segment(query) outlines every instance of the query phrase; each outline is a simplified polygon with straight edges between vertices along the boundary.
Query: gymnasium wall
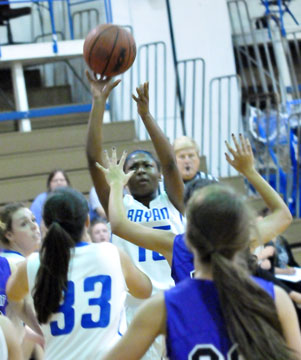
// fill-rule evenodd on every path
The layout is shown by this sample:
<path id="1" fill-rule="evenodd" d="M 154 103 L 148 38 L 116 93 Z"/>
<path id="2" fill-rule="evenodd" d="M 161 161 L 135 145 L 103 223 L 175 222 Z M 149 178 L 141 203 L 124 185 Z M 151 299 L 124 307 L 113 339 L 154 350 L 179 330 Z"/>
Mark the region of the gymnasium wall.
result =
<path id="1" fill-rule="evenodd" d="M 235 73 L 235 69 L 230 27 L 226 2 L 225 0 L 174 0 L 170 2 L 178 60 L 201 57 L 205 60 L 206 66 L 205 99 L 205 135 L 204 154 L 208 156 L 210 149 L 208 141 L 209 137 L 209 91 L 210 81 L 214 78 Z M 141 1 L 137 0 L 112 1 L 113 9 L 113 19 L 115 23 L 124 24 L 130 24 L 133 28 L 137 46 L 147 42 L 164 41 L 167 45 L 167 60 L 168 64 L 167 85 L 168 98 L 167 112 L 168 118 L 173 122 L 173 108 L 175 81 L 170 38 L 165 0 Z M 212 127 L 212 134 L 220 133 L 222 139 L 226 138 L 228 133 L 237 132 L 238 113 L 237 92 L 236 84 L 234 82 L 230 99 L 227 98 L 227 89 L 222 84 L 221 91 L 223 98 L 220 103 L 217 84 L 213 86 L 212 98 L 213 110 L 211 117 Z M 224 148 L 218 149 L 214 147 L 214 154 L 211 171 L 216 174 L 220 171 L 220 175 L 226 171 L 226 167 L 218 169 L 218 157 L 223 156 Z M 201 146 L 201 114 L 197 114 L 196 118 L 199 123 L 192 133 L 188 115 L 187 128 L 187 133 L 194 136 Z M 227 124 L 228 110 L 229 103 L 232 110 L 230 130 Z M 168 135 L 172 140 L 174 135 L 172 126 L 168 126 L 169 131 Z M 222 129 L 218 129 L 218 116 L 221 116 Z M 181 135 L 181 127 L 179 122 L 176 136 Z M 141 81 L 145 80 L 142 75 Z M 193 86 L 187 84 L 188 88 Z"/>

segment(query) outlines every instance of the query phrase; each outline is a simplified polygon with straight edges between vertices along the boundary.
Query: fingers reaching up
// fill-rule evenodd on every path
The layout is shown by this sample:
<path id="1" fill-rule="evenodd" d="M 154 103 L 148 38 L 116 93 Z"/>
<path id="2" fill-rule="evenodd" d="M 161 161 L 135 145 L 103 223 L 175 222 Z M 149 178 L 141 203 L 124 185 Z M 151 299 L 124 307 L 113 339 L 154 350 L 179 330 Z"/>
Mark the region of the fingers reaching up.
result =
<path id="1" fill-rule="evenodd" d="M 106 178 L 108 184 L 111 186 L 116 183 L 118 183 L 122 185 L 126 185 L 131 176 L 133 175 L 134 171 L 131 171 L 126 174 L 124 173 L 123 168 L 127 153 L 128 152 L 124 151 L 121 157 L 119 162 L 118 163 L 116 148 L 112 148 L 112 154 L 111 159 L 109 156 L 107 151 L 105 151 L 105 157 L 107 164 L 107 168 L 104 167 L 98 163 L 96 163 L 96 165 L 104 174 Z"/>
<path id="2" fill-rule="evenodd" d="M 149 113 L 149 84 L 150 83 L 146 82 L 145 83 L 136 88 L 137 95 L 136 97 L 133 93 L 132 96 L 132 97 L 137 104 L 138 111 L 139 115 L 143 117 L 145 115 L 148 113 Z"/>
<path id="3" fill-rule="evenodd" d="M 249 140 L 245 138 L 241 133 L 239 136 L 239 142 L 236 138 L 234 134 L 232 134 L 232 138 L 234 143 L 235 148 L 233 148 L 226 140 L 225 143 L 230 154 L 226 153 L 225 154 L 226 159 L 229 164 L 239 172 L 245 175 L 249 171 L 254 169 L 254 159 L 252 149 Z M 233 157 L 231 159 L 230 153 Z"/>
<path id="4" fill-rule="evenodd" d="M 91 73 L 87 70 L 86 71 L 86 76 L 89 82 L 91 87 L 91 91 L 94 98 L 104 98 L 104 100 L 106 100 L 110 94 L 113 89 L 119 84 L 121 80 L 119 79 L 115 81 L 112 80 L 112 77 L 106 77 L 101 75 L 99 79 L 97 76 L 98 75 L 94 73 L 92 77 Z"/>

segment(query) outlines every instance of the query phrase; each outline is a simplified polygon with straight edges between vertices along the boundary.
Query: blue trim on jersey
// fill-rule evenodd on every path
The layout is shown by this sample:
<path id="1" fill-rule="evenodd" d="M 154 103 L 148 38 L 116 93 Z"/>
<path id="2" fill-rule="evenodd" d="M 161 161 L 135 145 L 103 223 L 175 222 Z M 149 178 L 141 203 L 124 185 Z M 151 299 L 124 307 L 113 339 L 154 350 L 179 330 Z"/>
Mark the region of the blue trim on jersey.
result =
<path id="1" fill-rule="evenodd" d="M 91 243 L 85 242 L 79 242 L 74 246 L 77 247 L 81 247 L 89 245 Z"/>
<path id="2" fill-rule="evenodd" d="M 5 253 L 10 253 L 19 255 L 23 257 L 24 257 L 22 254 L 16 251 L 7 249 L 2 249 L 2 251 L 0 252 Z"/>
<path id="3" fill-rule="evenodd" d="M 118 327 L 117 334 L 122 337 L 124 335 L 120 332 L 120 328 L 123 316 L 125 310 L 124 308 L 122 312 L 121 310 L 120 317 Z"/>

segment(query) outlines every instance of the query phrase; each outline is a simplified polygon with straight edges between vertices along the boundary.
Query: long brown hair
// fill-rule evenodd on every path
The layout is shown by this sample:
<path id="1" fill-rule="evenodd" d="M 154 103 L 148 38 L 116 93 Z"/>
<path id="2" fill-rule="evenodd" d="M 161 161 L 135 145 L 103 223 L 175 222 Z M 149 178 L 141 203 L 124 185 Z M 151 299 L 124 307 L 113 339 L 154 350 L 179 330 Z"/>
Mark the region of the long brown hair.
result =
<path id="1" fill-rule="evenodd" d="M 84 229 L 85 222 L 88 215 L 88 205 L 84 195 L 69 187 L 56 189 L 49 195 L 44 206 L 43 218 L 47 229 L 47 233 L 43 241 L 42 247 L 40 251 L 40 266 L 36 277 L 35 286 L 33 290 L 33 298 L 38 320 L 41 323 L 46 323 L 51 315 L 56 312 L 63 297 L 63 290 L 67 290 L 67 280 L 69 263 L 71 250 L 81 240 Z"/>
<path id="2" fill-rule="evenodd" d="M 276 309 L 273 299 L 258 285 L 252 280 L 246 270 L 247 266 L 242 267 L 233 259 L 249 247 L 250 232 L 253 222 L 250 212 L 243 202 L 243 200 L 230 189 L 220 185 L 210 185 L 194 193 L 187 206 L 187 240 L 197 252 L 198 257 L 201 263 L 211 265 L 213 280 L 217 289 L 222 312 L 226 323 L 228 333 L 232 342 L 238 344 L 238 350 L 245 359 L 252 360 L 270 360 L 274 359 L 281 360 L 295 359 L 293 352 L 287 346 L 284 339 L 281 325 L 277 315 Z"/>

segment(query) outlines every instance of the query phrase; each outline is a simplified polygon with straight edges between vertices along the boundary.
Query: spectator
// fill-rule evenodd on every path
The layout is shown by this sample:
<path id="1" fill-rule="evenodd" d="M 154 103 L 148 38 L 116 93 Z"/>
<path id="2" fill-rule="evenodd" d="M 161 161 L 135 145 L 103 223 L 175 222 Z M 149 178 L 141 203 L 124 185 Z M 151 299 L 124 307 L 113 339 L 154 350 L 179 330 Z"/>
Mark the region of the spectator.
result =
<path id="1" fill-rule="evenodd" d="M 183 136 L 175 139 L 173 146 L 175 152 L 177 164 L 179 170 L 183 179 L 185 186 L 193 180 L 200 178 L 212 180 L 218 180 L 216 178 L 209 174 L 200 171 L 200 160 L 199 149 L 197 143 L 191 138 L 187 136 Z"/>
<path id="2" fill-rule="evenodd" d="M 275 252 L 274 262 L 275 270 L 275 274 L 281 274 L 286 275 L 295 274 L 295 270 L 294 267 L 299 267 L 299 265 L 295 259 L 289 245 L 288 241 L 281 235 L 276 237 L 271 241 L 266 244 L 266 246 L 271 246 L 274 248 Z"/>
<path id="3" fill-rule="evenodd" d="M 93 186 L 90 191 L 89 196 L 89 204 L 90 216 L 90 220 L 91 222 L 96 219 L 100 218 L 102 219 L 106 219 L 106 215 L 104 210 L 100 202 L 98 197 L 94 186 Z"/>
<path id="4" fill-rule="evenodd" d="M 95 219 L 91 222 L 90 227 L 90 233 L 92 242 L 96 243 L 105 242 L 109 242 L 110 240 L 111 234 L 108 228 L 107 221 L 103 219 Z"/>
<path id="5" fill-rule="evenodd" d="M 49 174 L 47 180 L 47 191 L 39 194 L 34 200 L 31 205 L 30 209 L 33 213 L 39 226 L 41 225 L 42 216 L 43 208 L 44 204 L 49 193 L 58 187 L 71 186 L 71 184 L 68 176 L 64 170 L 62 169 L 55 169 L 50 173 Z"/>

